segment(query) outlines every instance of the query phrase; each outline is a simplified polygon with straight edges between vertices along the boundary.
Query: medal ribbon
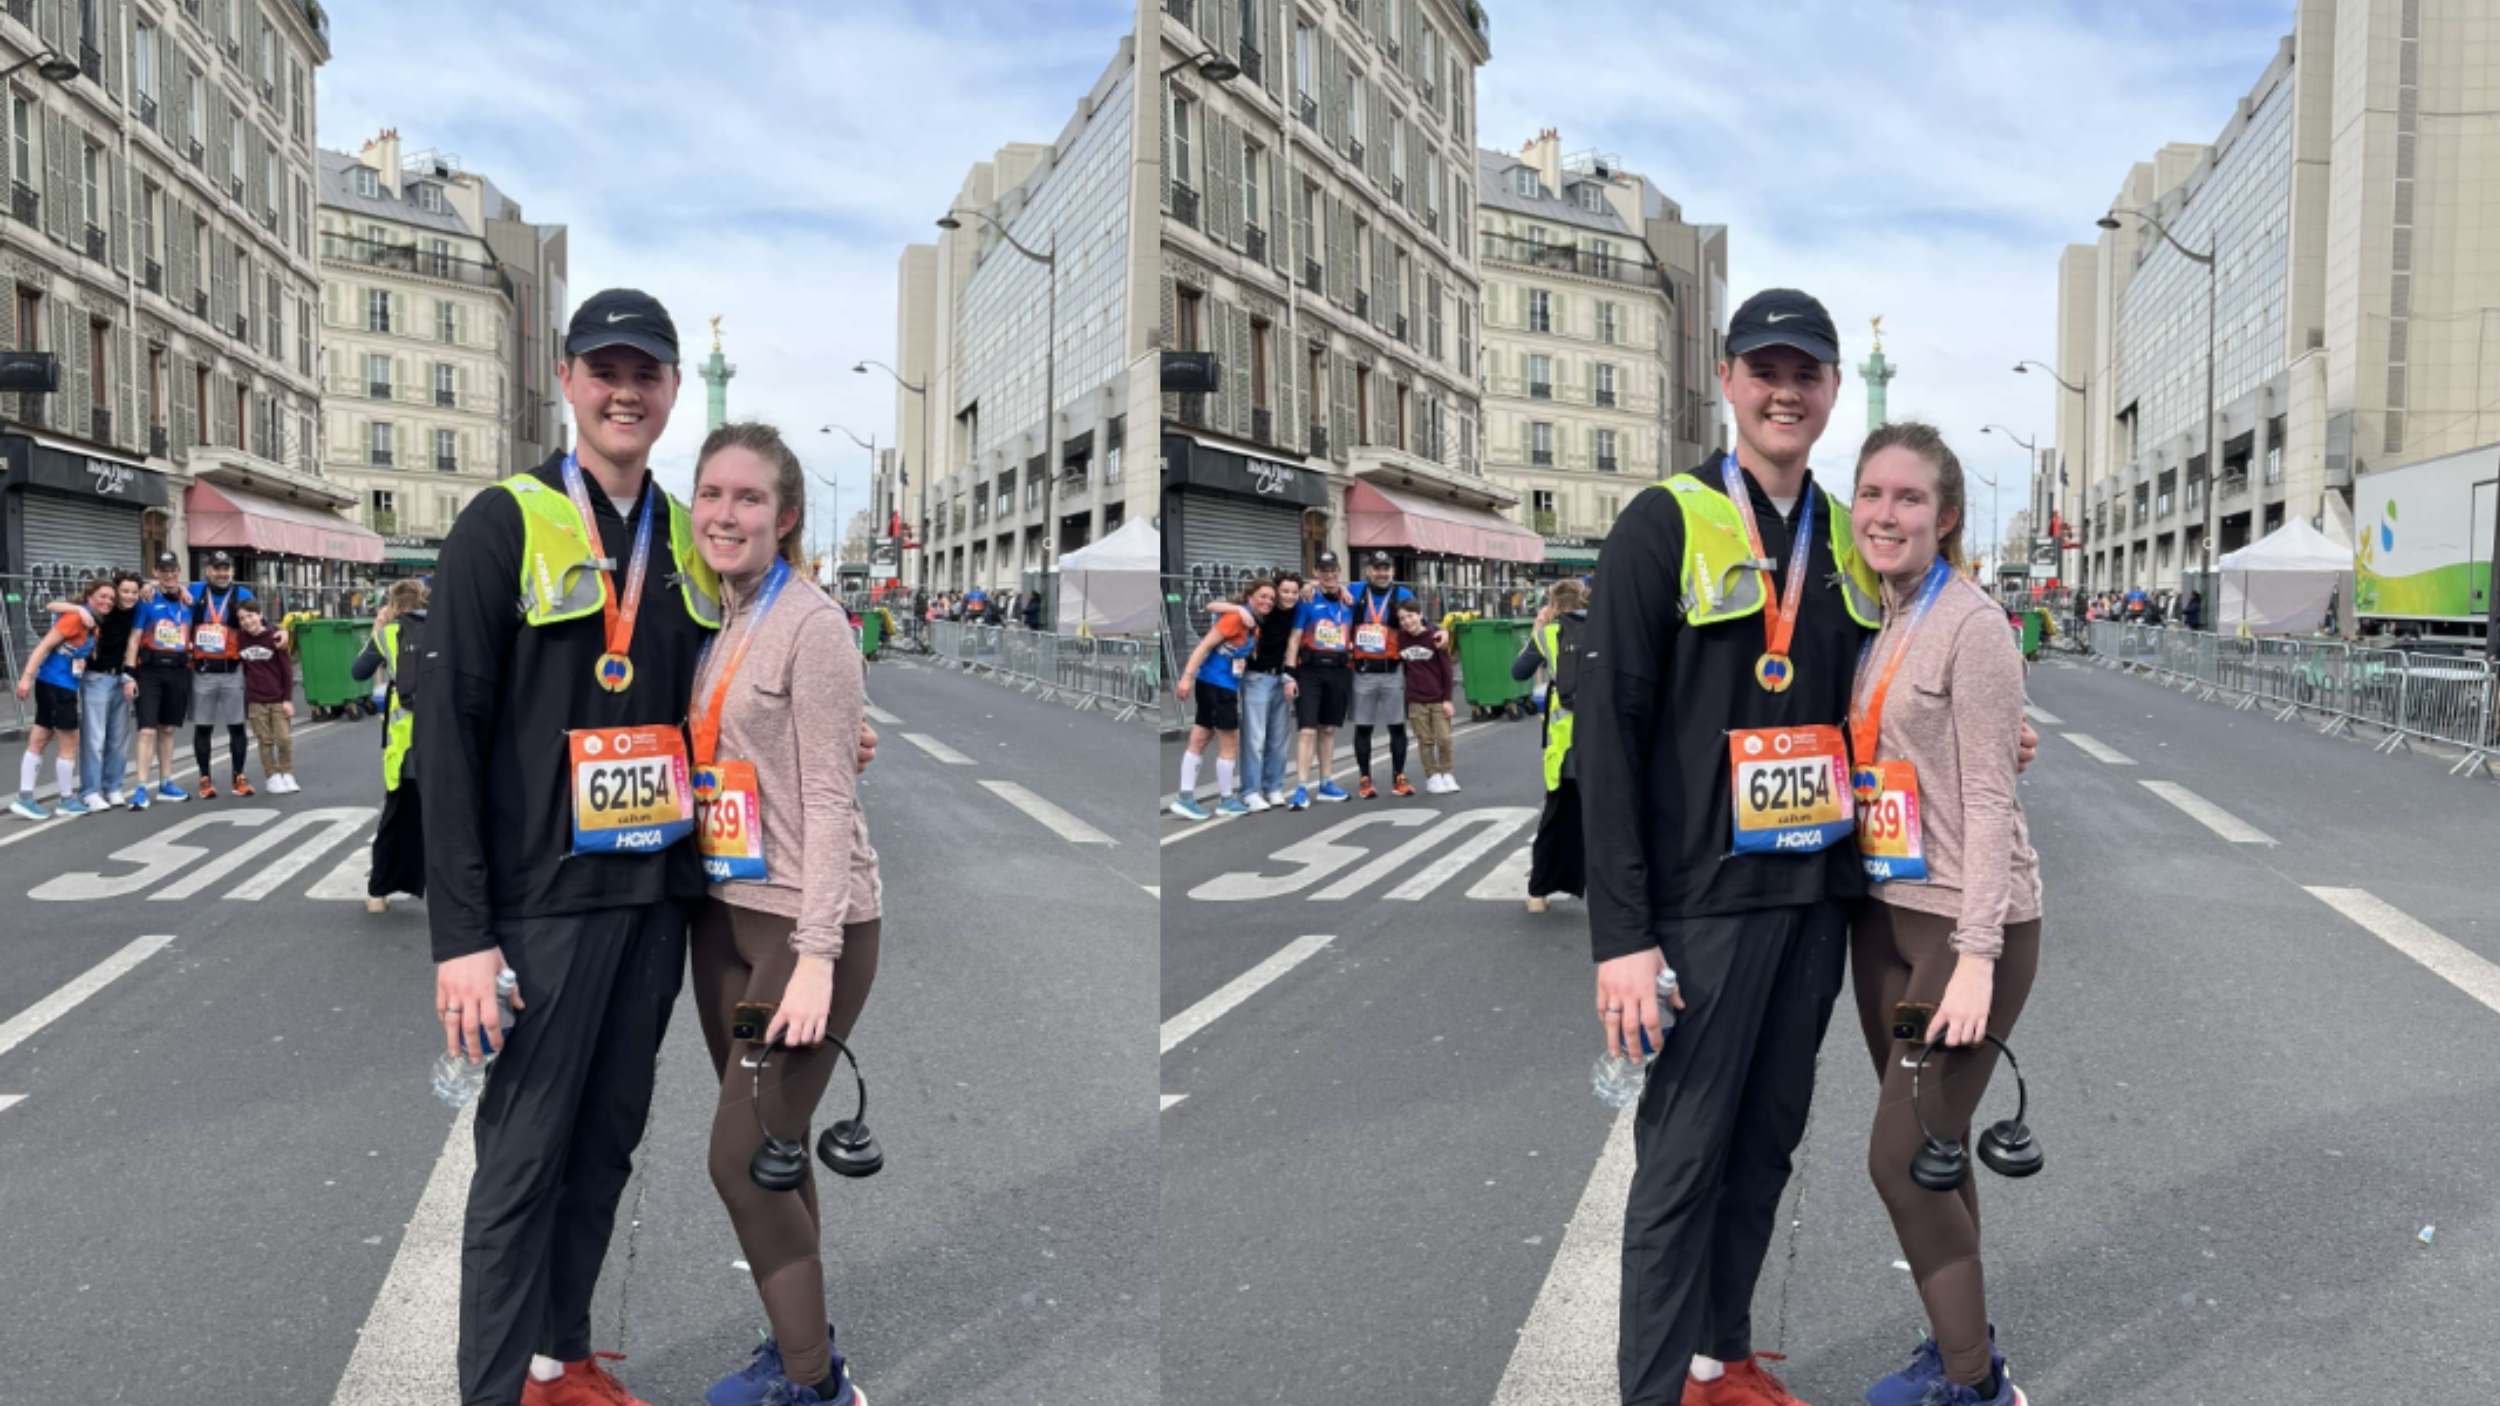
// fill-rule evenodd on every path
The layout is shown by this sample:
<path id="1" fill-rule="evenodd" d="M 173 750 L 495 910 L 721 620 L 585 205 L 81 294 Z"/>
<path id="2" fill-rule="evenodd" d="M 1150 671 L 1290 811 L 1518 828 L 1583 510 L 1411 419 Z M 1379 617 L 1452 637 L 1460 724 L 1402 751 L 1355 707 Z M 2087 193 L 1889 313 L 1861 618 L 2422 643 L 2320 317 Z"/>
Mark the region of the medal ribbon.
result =
<path id="1" fill-rule="evenodd" d="M 722 711 L 727 692 L 765 618 L 792 572 L 786 560 L 776 558 L 757 594 L 752 607 L 706 705 L 692 720 L 695 766 L 709 768 L 715 762 Z"/>
<path id="2" fill-rule="evenodd" d="M 1875 766 L 1881 714 L 1895 674 L 1919 628 L 1952 575 L 1952 569 L 1941 557 L 1933 564 L 1916 597 L 1885 667 L 1868 687 L 1866 665 L 1876 645 L 1876 638 L 1869 638 L 1862 647 L 1858 673 L 1858 708 L 1851 722 L 1853 763 L 1858 769 Z"/>
<path id="3" fill-rule="evenodd" d="M 641 600 L 653 527 L 653 504 L 656 494 L 645 492 L 620 607 L 612 577 L 603 601 L 607 653 L 627 657 Z M 594 560 L 604 557 L 604 544 L 595 524 L 594 512 L 576 454 L 568 453 L 563 465 L 564 483 L 581 519 L 586 541 Z"/>
<path id="4" fill-rule="evenodd" d="M 1790 555 L 1786 584 L 1775 609 L 1767 604 L 1763 615 L 1768 655 L 1788 656 L 1803 597 L 1804 581 L 1809 572 L 1816 493 L 1809 484 L 1804 494 Z M 1754 557 L 1757 563 L 1767 560 L 1763 540 L 1745 478 L 1734 454 L 1723 457 L 1722 471 L 1727 493 L 1739 510 Z M 1773 583 L 1768 565 L 1763 567 L 1766 596 L 1770 595 Z"/>
<path id="5" fill-rule="evenodd" d="M 220 603 L 213 588 L 204 588 L 204 607 L 207 623 L 219 625 L 224 624 L 225 606 Z M 233 592 L 229 590 L 226 601 L 230 603 L 233 598 Z"/>

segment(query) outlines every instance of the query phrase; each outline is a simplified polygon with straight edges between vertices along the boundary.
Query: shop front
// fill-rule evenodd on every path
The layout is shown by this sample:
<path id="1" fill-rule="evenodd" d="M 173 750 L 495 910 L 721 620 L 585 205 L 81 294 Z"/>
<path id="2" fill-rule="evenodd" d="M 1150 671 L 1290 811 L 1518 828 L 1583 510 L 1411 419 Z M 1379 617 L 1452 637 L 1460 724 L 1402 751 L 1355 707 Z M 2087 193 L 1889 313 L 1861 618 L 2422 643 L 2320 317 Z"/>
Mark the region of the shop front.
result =
<path id="1" fill-rule="evenodd" d="M 1544 559 L 1533 574 L 1539 583 L 1594 576 L 1604 538 L 1578 535 L 1549 535 L 1544 538 Z"/>
<path id="2" fill-rule="evenodd" d="M 132 460 L 99 455 L 87 447 L 36 433 L 0 434 L 6 469 L 1 475 L 0 575 L 67 579 L 143 566 L 146 555 L 165 538 L 165 511 L 170 499 L 164 475 Z"/>
<path id="3" fill-rule="evenodd" d="M 1385 550 L 1393 557 L 1395 578 L 1410 585 L 1433 614 L 1458 609 L 1498 615 L 1516 614 L 1545 557 L 1545 539 L 1490 510 L 1412 490 L 1360 480 L 1348 487 L 1345 498 L 1346 540 L 1356 559 L 1373 550 Z"/>
<path id="4" fill-rule="evenodd" d="M 1167 577 L 1206 583 L 1217 594 L 1227 594 L 1247 577 L 1305 567 L 1305 512 L 1328 504 L 1328 480 L 1324 470 L 1263 458 L 1199 441 L 1192 436 L 1167 433 L 1162 440 L 1165 461 L 1163 533 L 1164 571 Z"/>
<path id="5" fill-rule="evenodd" d="M 237 579 L 252 585 L 258 594 L 276 599 L 279 609 L 349 617 L 369 615 L 378 602 L 372 599 L 386 551 L 383 537 L 312 503 L 286 500 L 204 479 L 190 484 L 185 495 L 186 531 L 194 577 L 201 572 L 207 552 L 222 549 L 234 556 Z"/>
<path id="6" fill-rule="evenodd" d="M 382 584 L 401 579 L 424 579 L 433 576 L 439 556 L 442 539 L 422 536 L 388 536 L 383 539 L 383 556 L 373 573 L 376 582 Z"/>

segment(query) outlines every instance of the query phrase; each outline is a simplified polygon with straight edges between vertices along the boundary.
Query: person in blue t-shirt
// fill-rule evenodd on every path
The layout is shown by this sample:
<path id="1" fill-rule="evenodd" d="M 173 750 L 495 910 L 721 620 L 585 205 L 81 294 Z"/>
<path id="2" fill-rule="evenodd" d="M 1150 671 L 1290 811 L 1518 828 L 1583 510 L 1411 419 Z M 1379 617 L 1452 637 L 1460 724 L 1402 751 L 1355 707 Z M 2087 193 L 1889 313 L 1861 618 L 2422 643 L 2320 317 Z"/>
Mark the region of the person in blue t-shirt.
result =
<path id="1" fill-rule="evenodd" d="M 1353 608 L 1342 584 L 1340 559 L 1334 552 L 1321 552 L 1316 559 L 1311 589 L 1296 607 L 1295 630 L 1286 649 L 1287 694 L 1295 699 L 1299 732 L 1296 756 L 1296 787 L 1287 805 L 1294 810 L 1306 809 L 1312 798 L 1333 803 L 1349 799 L 1329 776 L 1335 730 L 1344 723 L 1353 697 L 1349 661 L 1353 632 Z M 1319 758 L 1320 778 L 1315 793 L 1308 782 L 1315 749 Z"/>
<path id="2" fill-rule="evenodd" d="M 1172 814 L 1187 820 L 1205 820 L 1211 813 L 1197 803 L 1194 792 L 1203 756 L 1210 738 L 1218 742 L 1217 778 L 1219 799 L 1213 813 L 1231 816 L 1251 813 L 1235 792 L 1241 721 L 1240 695 L 1250 656 L 1257 648 L 1259 623 L 1275 605 L 1276 586 L 1262 577 L 1247 585 L 1238 601 L 1216 601 L 1209 608 L 1211 627 L 1190 655 L 1175 693 L 1184 704 L 1196 699 L 1195 720 L 1181 764 L 1179 793 L 1169 808 Z"/>
<path id="3" fill-rule="evenodd" d="M 179 573 L 180 559 L 172 551 L 160 551 L 153 560 L 152 589 L 143 592 L 137 606 L 124 663 L 134 683 L 135 788 L 130 801 L 131 810 L 144 810 L 153 800 L 188 801 L 191 794 L 173 783 L 174 732 L 188 717 L 191 688 L 190 653 L 192 614 Z M 148 781 L 152 759 L 158 780 L 152 792 Z"/>
<path id="4" fill-rule="evenodd" d="M 21 788 L 10 810 L 22 819 L 40 821 L 53 818 L 34 798 L 43 747 L 57 739 L 58 812 L 71 817 L 87 813 L 77 790 L 76 764 L 80 737 L 80 687 L 89 657 L 95 648 L 100 619 L 114 608 L 116 588 L 109 576 L 88 581 L 79 594 L 80 608 L 53 617 L 52 625 L 29 658 L 14 691 L 21 703 L 32 697 L 35 707 L 21 766 Z"/>

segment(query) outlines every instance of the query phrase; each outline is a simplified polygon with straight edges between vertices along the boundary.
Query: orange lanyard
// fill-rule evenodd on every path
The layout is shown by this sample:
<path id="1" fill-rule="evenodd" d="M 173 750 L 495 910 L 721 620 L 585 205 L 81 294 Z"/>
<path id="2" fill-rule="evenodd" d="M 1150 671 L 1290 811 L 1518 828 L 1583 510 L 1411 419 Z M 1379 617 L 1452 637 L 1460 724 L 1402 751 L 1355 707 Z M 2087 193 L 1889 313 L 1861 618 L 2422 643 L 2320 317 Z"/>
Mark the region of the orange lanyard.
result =
<path id="1" fill-rule="evenodd" d="M 721 717 L 729 687 L 770 610 L 791 573 L 787 561 L 777 557 L 756 597 L 755 602 L 704 708 L 692 720 L 695 765 L 700 768 L 712 767 L 716 757 Z"/>
<path id="2" fill-rule="evenodd" d="M 1851 721 L 1853 762 L 1858 772 L 1853 784 L 1861 799 L 1872 801 L 1871 789 L 1880 787 L 1869 774 L 1876 765 L 1881 716 L 1893 679 L 1922 623 L 1952 576 L 1951 567 L 1940 557 L 1932 566 L 1916 597 L 1885 665 L 1868 689 L 1866 665 L 1878 641 L 1870 637 L 1862 648 L 1858 672 L 1860 682 L 1858 707 Z"/>
<path id="3" fill-rule="evenodd" d="M 611 578 L 603 595 L 605 651 L 595 666 L 594 675 L 602 687 L 612 692 L 621 692 L 631 685 L 632 671 L 629 655 L 643 590 L 653 526 L 655 491 L 646 487 L 621 602 Z M 566 488 L 578 512 L 589 551 L 594 562 L 605 555 L 577 455 L 568 453 L 561 469 Z"/>
<path id="4" fill-rule="evenodd" d="M 1775 604 L 1767 601 L 1764 609 L 1765 651 L 1756 665 L 1757 680 L 1768 692 L 1784 692 L 1794 679 L 1790 649 L 1802 602 L 1805 579 L 1809 574 L 1817 492 L 1808 482 L 1791 546 L 1786 585 Z M 1765 596 L 1771 595 L 1773 582 L 1758 522 L 1744 475 L 1733 453 L 1723 457 L 1722 471 L 1727 493 L 1739 511 L 1753 556 L 1763 574 Z"/>

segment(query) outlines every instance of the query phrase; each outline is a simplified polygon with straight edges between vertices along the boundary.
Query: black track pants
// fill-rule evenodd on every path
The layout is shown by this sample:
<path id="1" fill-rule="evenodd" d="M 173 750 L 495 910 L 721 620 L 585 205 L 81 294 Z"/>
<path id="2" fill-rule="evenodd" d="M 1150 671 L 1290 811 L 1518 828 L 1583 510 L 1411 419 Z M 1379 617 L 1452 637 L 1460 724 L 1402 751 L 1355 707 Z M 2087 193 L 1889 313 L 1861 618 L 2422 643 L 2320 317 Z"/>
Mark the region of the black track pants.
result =
<path id="1" fill-rule="evenodd" d="M 1628 1406 L 1663 1406 L 1680 1401 L 1690 1360 L 1698 1352 L 1729 1362 L 1751 1354 L 1750 1308 L 1796 1148 L 1804 1135 L 1814 1084 L 1816 1055 L 1842 984 L 1848 912 L 1840 903 L 1823 902 L 1732 916 L 1671 920 L 1662 924 L 1664 957 L 1679 976 L 1684 1004 L 1635 1114 L 1636 1165 L 1626 1215 L 1618 1351 L 1621 1397 Z"/>
<path id="2" fill-rule="evenodd" d="M 646 907 L 512 922 L 501 936 L 504 959 L 516 973 L 524 1007 L 476 1107 L 476 1157 L 463 1237 L 458 1363 L 463 1406 L 515 1406 L 533 1352 L 569 1362 L 589 1357 L 591 1302 L 635 1149 L 644 1134 L 654 1088 L 656 1059 L 687 963 L 688 913 L 678 904 L 663 902 Z"/>

